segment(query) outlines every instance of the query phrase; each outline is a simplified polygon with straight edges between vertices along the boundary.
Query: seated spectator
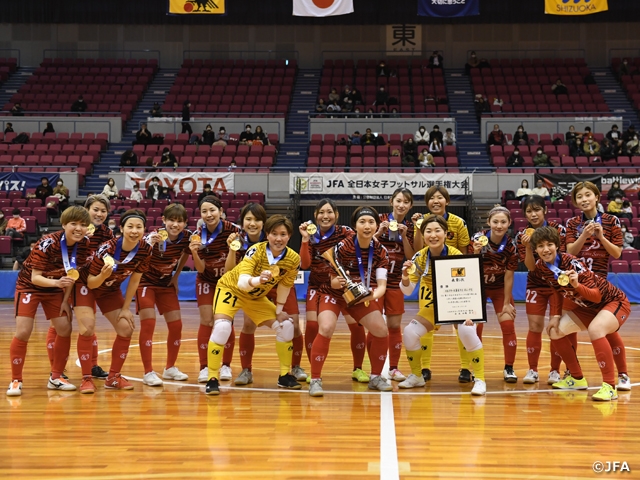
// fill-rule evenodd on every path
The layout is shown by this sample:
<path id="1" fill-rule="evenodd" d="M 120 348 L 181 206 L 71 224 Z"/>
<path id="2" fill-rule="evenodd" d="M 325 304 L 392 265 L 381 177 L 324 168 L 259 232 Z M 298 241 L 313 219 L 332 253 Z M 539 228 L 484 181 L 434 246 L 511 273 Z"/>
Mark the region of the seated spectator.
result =
<path id="1" fill-rule="evenodd" d="M 627 154 L 631 156 L 633 156 L 640 155 L 640 143 L 638 139 L 638 135 L 636 134 L 627 142 L 626 146 Z"/>
<path id="2" fill-rule="evenodd" d="M 628 231 L 626 225 L 622 222 L 621 228 L 623 243 L 623 249 L 630 249 L 635 250 L 636 239 L 630 231 Z M 627 203 L 629 202 L 624 202 Z"/>
<path id="3" fill-rule="evenodd" d="M 544 183 L 542 180 L 538 180 L 536 184 L 536 187 L 532 189 L 532 195 L 538 195 L 546 199 L 546 200 L 550 200 L 550 194 L 548 190 L 544 185 Z"/>
<path id="4" fill-rule="evenodd" d="M 421 152 L 418 158 L 419 162 L 422 167 L 435 167 L 435 162 L 433 156 L 429 153 L 427 148 L 422 148 Z"/>
<path id="5" fill-rule="evenodd" d="M 207 196 L 212 195 L 213 195 L 212 191 L 211 186 L 208 182 L 207 184 L 205 184 L 203 188 L 203 192 L 199 193 L 197 200 L 199 205 L 201 201 L 203 201 L 201 200 Z"/>
<path id="6" fill-rule="evenodd" d="M 548 167 L 552 166 L 549 160 L 549 158 L 547 154 L 543 153 L 543 150 L 540 148 L 538 148 L 535 155 L 532 158 L 533 162 L 536 167 Z"/>
<path id="7" fill-rule="evenodd" d="M 121 231 L 116 222 L 115 219 L 109 219 L 107 226 L 110 229 L 114 236 L 118 236 L 121 235 Z"/>
<path id="8" fill-rule="evenodd" d="M 341 112 L 341 108 L 337 100 L 333 100 L 327 105 L 326 109 L 326 113 L 337 113 Z"/>
<path id="9" fill-rule="evenodd" d="M 395 107 L 393 107 L 388 117 L 389 118 L 401 118 L 397 108 Z"/>
<path id="10" fill-rule="evenodd" d="M 7 226 L 7 220 L 5 216 L 3 211 L 0 210 L 0 236 L 6 235 L 5 234 Z"/>
<path id="11" fill-rule="evenodd" d="M 4 131 L 4 134 L 10 133 L 14 133 L 14 129 L 13 128 L 12 123 L 8 122 Z"/>
<path id="12" fill-rule="evenodd" d="M 600 151 L 600 144 L 594 139 L 596 138 L 588 138 L 586 142 L 583 145 L 583 149 L 586 155 L 589 156 L 595 156 L 599 155 Z"/>
<path id="13" fill-rule="evenodd" d="M 627 153 L 626 148 L 626 143 L 621 139 L 619 139 L 613 146 L 613 151 L 614 155 L 616 158 L 620 156 L 626 156 Z"/>
<path id="14" fill-rule="evenodd" d="M 261 126 L 259 124 L 256 128 L 253 140 L 253 145 L 258 145 L 260 144 L 265 145 L 269 145 L 269 141 L 268 136 L 263 130 Z"/>
<path id="15" fill-rule="evenodd" d="M 171 195 L 169 191 L 168 187 L 162 187 L 160 194 L 158 195 L 158 199 L 161 200 L 167 200 L 170 202 L 172 199 Z"/>
<path id="16" fill-rule="evenodd" d="M 351 145 L 360 145 L 361 143 L 361 137 L 359 131 L 356 130 L 350 138 L 350 141 Z"/>
<path id="17" fill-rule="evenodd" d="M 363 118 L 374 118 L 377 116 L 372 107 L 369 107 L 366 113 Z"/>
<path id="18" fill-rule="evenodd" d="M 351 87 L 346 84 L 341 94 L 341 103 L 343 111 L 347 112 L 351 112 L 353 109 L 353 100 L 351 96 Z"/>
<path id="19" fill-rule="evenodd" d="M 618 125 L 614 124 L 613 126 L 612 124 L 611 130 L 606 134 L 606 138 L 609 139 L 612 144 L 615 144 L 620 137 L 621 139 L 621 135 L 618 129 Z"/>
<path id="20" fill-rule="evenodd" d="M 601 145 L 599 154 L 602 161 L 606 161 L 611 160 L 616 158 L 616 155 L 614 153 L 614 148 L 609 139 L 605 137 Z"/>
<path id="21" fill-rule="evenodd" d="M 382 118 L 387 118 L 390 116 L 388 116 L 386 108 L 381 108 L 379 112 L 379 117 Z"/>
<path id="22" fill-rule="evenodd" d="M 533 194 L 532 189 L 529 188 L 528 180 L 524 179 L 523 179 L 520 187 L 517 191 L 516 194 L 516 198 L 521 201 L 525 198 Z"/>
<path id="23" fill-rule="evenodd" d="M 415 132 L 414 137 L 414 141 L 419 145 L 428 145 L 429 143 L 429 138 L 430 140 L 429 134 L 424 126 L 420 126 L 418 130 Z"/>
<path id="24" fill-rule="evenodd" d="M 480 121 L 483 113 L 490 113 L 490 106 L 482 95 L 476 95 L 476 98 L 474 102 L 474 107 L 476 116 L 478 121 Z"/>
<path id="25" fill-rule="evenodd" d="M 389 97 L 388 93 L 383 85 L 382 84 L 376 94 L 375 106 L 376 105 L 378 106 L 383 105 L 387 105 L 389 98 Z"/>
<path id="26" fill-rule="evenodd" d="M 480 62 L 475 51 L 472 51 L 469 58 L 468 62 L 465 65 L 465 71 L 466 75 L 470 75 L 472 70 L 479 68 Z"/>
<path id="27" fill-rule="evenodd" d="M 552 91 L 556 96 L 561 95 L 567 95 L 568 91 L 567 86 L 563 84 L 562 80 L 558 78 L 556 81 L 557 82 L 550 87 Z"/>
<path id="28" fill-rule="evenodd" d="M 451 146 L 455 145 L 456 143 L 456 138 L 454 133 L 453 132 L 452 128 L 447 128 L 443 137 L 443 141 L 444 145 Z"/>
<path id="29" fill-rule="evenodd" d="M 158 165 L 160 167 L 171 167 L 175 168 L 178 166 L 178 162 L 175 156 L 168 147 L 165 147 L 162 152 L 161 159 Z"/>
<path id="30" fill-rule="evenodd" d="M 5 235 L 14 238 L 23 238 L 23 235 L 26 230 L 26 224 L 25 220 L 21 217 L 19 208 L 14 208 L 12 212 L 12 218 L 8 220 Z"/>
<path id="31" fill-rule="evenodd" d="M 324 113 L 326 110 L 326 106 L 324 100 L 325 99 L 319 98 L 315 108 L 316 113 Z"/>
<path id="32" fill-rule="evenodd" d="M 143 198 L 143 197 L 138 184 L 135 184 L 132 190 L 130 195 L 129 200 L 138 201 L 138 202 L 144 199 Z"/>
<path id="33" fill-rule="evenodd" d="M 37 240 L 31 242 L 30 245 L 20 250 L 16 256 L 13 266 L 14 271 L 22 270 L 23 264 L 37 244 Z"/>
<path id="34" fill-rule="evenodd" d="M 565 135 L 565 142 L 569 147 L 574 142 L 578 135 L 578 134 L 575 130 L 575 128 L 572 124 L 569 128 L 569 130 Z"/>
<path id="35" fill-rule="evenodd" d="M 54 127 L 53 126 L 51 122 L 48 122 L 44 131 L 43 130 L 43 134 L 51 133 L 55 133 Z"/>
<path id="36" fill-rule="evenodd" d="M 71 107 L 71 111 L 74 112 L 82 113 L 86 111 L 87 109 L 87 105 L 82 95 L 79 95 L 78 99 L 73 103 Z"/>
<path id="37" fill-rule="evenodd" d="M 502 111 L 502 106 L 504 105 L 504 101 L 500 98 L 497 96 L 495 97 L 493 97 L 490 107 L 492 106 L 496 106 L 500 107 L 500 111 Z"/>
<path id="38" fill-rule="evenodd" d="M 138 158 L 136 154 L 131 150 L 126 150 L 122 155 L 121 157 L 119 166 L 124 167 L 133 167 L 137 166 L 138 162 Z"/>
<path id="39" fill-rule="evenodd" d="M 140 129 L 136 133 L 136 144 L 146 145 L 154 143 L 153 140 L 153 136 L 151 132 L 147 128 L 147 124 L 142 122 Z"/>
<path id="40" fill-rule="evenodd" d="M 353 88 L 350 95 L 351 103 L 355 106 L 364 104 L 364 102 L 361 94 L 360 91 L 355 88 Z"/>
<path id="41" fill-rule="evenodd" d="M 432 140 L 436 137 L 438 139 L 441 146 L 444 142 L 443 141 L 444 134 L 440 131 L 439 126 L 439 125 L 435 125 L 430 133 L 430 140 Z"/>
<path id="42" fill-rule="evenodd" d="M 48 181 L 47 177 L 41 177 L 41 184 L 36 188 L 35 193 L 35 197 L 41 200 L 44 207 L 46 198 L 53 195 L 53 190 Z"/>
<path id="43" fill-rule="evenodd" d="M 437 68 L 442 69 L 443 67 L 443 57 L 437 50 L 432 52 L 432 54 L 429 59 L 429 68 L 433 68 L 431 69 Z"/>
<path id="44" fill-rule="evenodd" d="M 338 93 L 336 88 L 331 88 L 330 94 L 328 95 L 328 99 L 330 103 L 335 102 L 333 101 L 339 102 L 340 100 L 340 94 Z"/>
<path id="45" fill-rule="evenodd" d="M 146 195 L 146 199 L 157 200 L 161 191 L 160 181 L 159 177 L 153 177 L 147 189 Z"/>
<path id="46" fill-rule="evenodd" d="M 576 137 L 574 141 L 569 145 L 570 149 L 570 155 L 575 158 L 579 156 L 584 156 L 584 146 L 583 146 L 581 137 Z"/>
<path id="47" fill-rule="evenodd" d="M 69 190 L 64 184 L 62 178 L 58 178 L 57 183 L 56 181 L 56 186 L 53 190 L 53 195 L 59 199 L 58 208 L 60 212 L 64 211 L 69 205 L 69 194 L 70 196 Z"/>
<path id="48" fill-rule="evenodd" d="M 226 132 L 225 128 L 224 127 L 220 127 L 219 132 L 216 134 L 215 139 L 213 145 L 222 146 L 227 146 L 229 140 L 229 136 Z"/>
<path id="49" fill-rule="evenodd" d="M 154 161 L 153 157 L 148 157 L 145 163 L 146 166 L 145 171 L 149 173 L 158 171 L 157 170 L 157 163 L 154 163 Z"/>
<path id="50" fill-rule="evenodd" d="M 361 138 L 361 145 L 374 145 L 374 147 L 377 143 L 376 137 L 372 132 L 370 128 L 367 128 L 365 133 Z"/>
<path id="51" fill-rule="evenodd" d="M 381 60 L 379 64 L 376 69 L 376 76 L 381 77 L 389 77 L 390 75 L 390 71 L 386 64 L 384 60 Z"/>
<path id="52" fill-rule="evenodd" d="M 522 125 L 520 125 L 517 129 L 513 136 L 513 145 L 528 145 L 529 143 L 529 138 L 527 133 Z"/>
<path id="53" fill-rule="evenodd" d="M 239 144 L 244 145 L 251 145 L 254 139 L 254 135 L 252 131 L 252 126 L 250 125 L 246 125 L 245 130 L 240 134 L 239 139 Z M 213 136 L 213 131 L 212 134 Z"/>
<path id="54" fill-rule="evenodd" d="M 481 58 L 480 60 L 479 69 L 490 69 L 491 67 L 491 65 L 487 58 Z"/>
<path id="55" fill-rule="evenodd" d="M 107 183 L 103 189 L 102 194 L 106 196 L 107 196 L 107 198 L 111 200 L 116 199 L 118 198 L 119 192 L 118 188 L 115 183 L 115 181 L 113 178 L 109 178 Z"/>
<path id="56" fill-rule="evenodd" d="M 207 145 L 209 146 L 213 145 L 215 138 L 215 134 L 212 129 L 212 127 L 209 123 L 205 128 L 202 134 L 202 139 L 201 141 L 203 145 Z M 244 133 L 244 131 L 240 136 L 240 141 L 239 143 L 243 145 L 242 140 Z M 248 126 L 249 130 L 250 130 L 251 126 Z"/>
<path id="57" fill-rule="evenodd" d="M 500 129 L 499 125 L 495 124 L 493 129 L 488 136 L 487 143 L 489 147 L 495 145 L 503 146 L 506 142 L 506 137 Z"/>
<path id="58" fill-rule="evenodd" d="M 620 187 L 620 183 L 616 180 L 612 183 L 611 187 L 607 193 L 607 196 L 608 200 L 613 201 L 618 196 L 622 198 L 626 197 L 624 192 Z"/>
<path id="59" fill-rule="evenodd" d="M 620 80 L 622 76 L 627 76 L 631 74 L 627 58 L 624 58 L 618 69 L 618 80 Z"/>
<path id="60" fill-rule="evenodd" d="M 12 116 L 24 116 L 24 110 L 21 105 L 20 102 L 16 102 L 10 111 Z"/>
<path id="61" fill-rule="evenodd" d="M 519 149 L 517 148 L 516 148 L 513 153 L 509 156 L 506 162 L 506 166 L 509 167 L 519 167 L 523 166 L 524 162 L 524 158 L 520 153 Z"/>
<path id="62" fill-rule="evenodd" d="M 595 138 L 593 133 L 591 127 L 587 126 L 586 125 L 584 133 L 582 135 L 583 143 L 586 143 L 589 138 Z"/>
<path id="63" fill-rule="evenodd" d="M 163 113 L 160 105 L 158 102 L 154 102 L 154 104 L 150 111 L 150 115 L 155 118 L 157 118 L 162 117 Z"/>
<path id="64" fill-rule="evenodd" d="M 431 140 L 429 147 L 429 152 L 435 157 L 442 157 L 444 156 L 443 147 L 437 137 Z"/>
<path id="65" fill-rule="evenodd" d="M 607 209 L 607 213 L 611 214 L 619 218 L 628 218 L 631 222 L 632 218 L 632 213 L 625 213 L 623 210 L 623 200 L 621 195 L 616 195 L 613 202 L 609 202 Z"/>
<path id="66" fill-rule="evenodd" d="M 232 159 L 230 164 L 228 168 L 228 171 L 232 171 L 237 168 L 237 164 L 234 157 L 234 159 Z"/>
<path id="67" fill-rule="evenodd" d="M 417 167 L 419 166 L 418 155 L 418 148 L 413 138 L 409 138 L 403 145 L 403 151 L 404 155 L 402 161 L 402 166 L 412 166 Z"/>
<path id="68" fill-rule="evenodd" d="M 356 106 L 353 112 L 353 114 L 351 118 L 364 118 L 362 114 L 361 115 L 361 110 L 359 106 Z"/>
<path id="69" fill-rule="evenodd" d="M 626 144 L 627 143 L 631 140 L 632 140 L 636 133 L 634 125 L 630 125 L 626 131 L 624 133 L 622 137 L 622 138 Z"/>

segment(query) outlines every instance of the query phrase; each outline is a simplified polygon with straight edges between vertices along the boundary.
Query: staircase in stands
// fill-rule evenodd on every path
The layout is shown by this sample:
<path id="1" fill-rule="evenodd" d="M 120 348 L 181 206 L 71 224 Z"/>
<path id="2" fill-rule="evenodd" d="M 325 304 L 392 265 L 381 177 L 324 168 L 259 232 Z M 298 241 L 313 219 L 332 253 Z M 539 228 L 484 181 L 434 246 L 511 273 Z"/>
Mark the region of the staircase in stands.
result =
<path id="1" fill-rule="evenodd" d="M 110 143 L 106 152 L 102 153 L 100 163 L 94 166 L 93 174 L 87 177 L 84 187 L 80 189 L 80 195 L 85 195 L 90 192 L 100 193 L 104 187 L 110 172 L 119 170 L 120 157 L 125 150 L 132 148 L 132 143 L 135 139 L 135 135 L 141 123 L 146 121 L 153 104 L 157 101 L 161 106 L 175 80 L 179 69 L 159 69 L 137 107 L 133 112 L 132 119 L 128 121 L 123 130 L 122 141 L 117 143 Z M 139 163 L 144 163 L 145 158 L 138 158 Z M 153 133 L 153 125 L 149 125 L 149 130 Z"/>
<path id="2" fill-rule="evenodd" d="M 309 129 L 309 115 L 314 113 L 315 105 L 319 90 L 321 74 L 321 69 L 300 69 L 297 75 L 286 125 L 286 142 L 281 144 L 277 159 L 276 166 L 278 170 L 293 171 L 304 171 L 307 161 L 310 138 Z"/>
<path id="3" fill-rule="evenodd" d="M 26 82 L 36 69 L 36 67 L 19 67 L 16 71 L 12 73 L 6 81 L 2 85 L 0 89 L 0 108 L 5 105 L 8 104 L 11 98 Z"/>
<path id="4" fill-rule="evenodd" d="M 455 118 L 457 125 L 457 130 L 456 134 L 459 159 L 461 170 L 469 172 L 478 171 L 493 171 L 486 149 L 486 145 L 482 141 L 480 133 L 480 125 L 475 115 L 473 91 L 469 77 L 465 75 L 464 69 L 445 69 L 445 74 L 450 114 Z"/>
<path id="5" fill-rule="evenodd" d="M 640 125 L 640 117 L 629 100 L 621 85 L 617 80 L 610 68 L 592 68 L 591 71 L 602 94 L 613 115 L 623 117 L 625 123 L 618 125 L 620 131 L 624 131 L 631 124 L 636 126 Z"/>

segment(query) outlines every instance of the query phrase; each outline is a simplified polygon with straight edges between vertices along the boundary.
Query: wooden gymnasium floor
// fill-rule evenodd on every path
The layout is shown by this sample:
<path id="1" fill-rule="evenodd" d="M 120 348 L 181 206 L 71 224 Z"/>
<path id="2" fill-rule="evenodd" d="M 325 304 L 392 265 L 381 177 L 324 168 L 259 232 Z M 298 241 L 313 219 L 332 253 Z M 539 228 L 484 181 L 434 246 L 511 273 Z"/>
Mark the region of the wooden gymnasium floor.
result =
<path id="1" fill-rule="evenodd" d="M 194 302 L 184 304 L 184 338 L 178 366 L 192 378 L 185 383 L 168 383 L 158 389 L 141 385 L 142 371 L 136 334 L 123 372 L 136 383 L 133 392 L 105 391 L 99 381 L 96 395 L 47 391 L 46 386 L 49 369 L 45 347 L 46 323 L 39 313 L 26 362 L 23 397 L 0 400 L 1 478 L 130 479 L 241 478 L 253 479 L 364 478 L 389 480 L 414 477 L 456 479 L 594 478 L 593 462 L 626 461 L 632 473 L 617 473 L 625 478 L 640 478 L 640 383 L 629 393 L 621 393 L 618 401 L 598 405 L 589 398 L 599 386 L 600 375 L 586 335 L 581 333 L 579 355 L 591 386 L 588 392 L 556 392 L 546 385 L 524 386 L 521 380 L 526 371 L 524 305 L 519 304 L 516 329 L 520 343 L 516 363 L 519 382 L 509 386 L 502 381 L 502 347 L 498 323 L 492 318 L 485 329 L 488 389 L 487 397 L 470 397 L 470 386 L 457 384 L 457 348 L 450 328 L 443 328 L 437 335 L 434 351 L 434 376 L 426 388 L 382 394 L 368 391 L 365 384 L 352 383 L 348 328 L 340 321 L 324 371 L 325 397 L 309 398 L 306 384 L 301 392 L 281 391 L 276 388 L 276 357 L 271 330 L 258 330 L 254 368 L 254 384 L 249 388 L 224 387 L 220 397 L 206 397 L 195 381 L 198 371 L 196 348 L 197 312 Z M 11 304 L 0 304 L 0 385 L 4 390 L 10 379 L 8 348 L 14 329 Z M 631 380 L 640 380 L 640 331 L 637 307 L 623 329 Z M 104 318 L 98 320 L 101 366 L 108 368 L 114 333 Z M 162 371 L 166 325 L 160 320 L 156 332 L 155 369 Z M 73 339 L 68 375 L 78 386 L 80 377 Z M 540 371 L 545 380 L 549 354 L 543 351 Z M 416 310 L 416 304 L 408 304 L 405 323 Z M 237 353 L 233 365 L 234 375 L 240 371 Z M 400 369 L 410 372 L 403 357 Z"/>

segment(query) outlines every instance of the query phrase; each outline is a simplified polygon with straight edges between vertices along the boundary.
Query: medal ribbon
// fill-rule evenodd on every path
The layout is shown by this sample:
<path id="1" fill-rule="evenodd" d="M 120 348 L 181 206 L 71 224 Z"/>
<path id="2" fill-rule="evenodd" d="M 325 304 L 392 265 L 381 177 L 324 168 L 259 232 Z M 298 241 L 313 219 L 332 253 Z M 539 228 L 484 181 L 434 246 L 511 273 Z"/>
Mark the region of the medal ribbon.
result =
<path id="1" fill-rule="evenodd" d="M 490 245 L 491 244 L 487 244 L 488 249 L 492 252 L 495 253 L 501 253 L 505 249 L 507 242 L 507 235 L 505 234 L 499 246 L 498 250 L 493 250 Z M 488 235 L 489 241 L 491 237 L 491 230 L 489 230 Z"/>
<path id="2" fill-rule="evenodd" d="M 266 252 L 269 264 L 269 265 L 273 265 L 277 263 L 284 255 L 286 252 L 286 246 L 285 248 L 281 253 L 281 254 L 274 258 L 274 257 L 268 245 L 267 244 L 266 248 Z"/>
<path id="3" fill-rule="evenodd" d="M 264 241 L 264 233 L 262 230 L 260 233 L 260 237 L 258 241 L 254 243 L 251 243 L 247 234 L 246 233 L 242 233 L 241 235 L 243 244 L 242 249 L 246 251 L 247 250 L 256 243 L 258 243 Z"/>
<path id="4" fill-rule="evenodd" d="M 219 221 L 218 226 L 217 226 L 209 239 L 207 238 L 209 233 L 206 224 L 203 227 L 201 231 L 202 247 L 206 247 L 210 244 L 215 240 L 222 230 L 222 221 Z"/>
<path id="5" fill-rule="evenodd" d="M 430 261 L 431 253 L 430 249 L 428 250 L 426 266 L 425 272 L 421 275 L 425 278 L 428 274 L 430 266 Z M 447 256 L 448 254 L 448 249 L 447 245 L 445 245 L 442 252 L 440 256 Z"/>
<path id="6" fill-rule="evenodd" d="M 72 269 L 76 269 L 76 256 L 78 243 L 76 242 L 73 247 L 73 252 L 72 250 L 71 258 L 69 258 L 66 238 L 65 234 L 63 234 L 60 241 L 61 245 L 61 251 L 63 264 L 66 272 Z"/>
<path id="7" fill-rule="evenodd" d="M 369 291 L 371 276 L 373 259 L 374 243 L 373 239 L 372 239 L 369 246 L 368 261 L 368 265 L 366 279 L 366 287 Z M 362 255 L 362 253 L 357 237 L 354 240 L 356 254 L 361 280 L 364 281 L 365 277 Z"/>
<path id="8" fill-rule="evenodd" d="M 557 281 L 559 275 L 564 273 L 558 266 L 560 263 L 560 255 L 557 255 L 555 260 L 553 264 L 549 263 L 546 263 L 546 264 L 550 270 L 554 273 L 554 277 Z"/>
<path id="9" fill-rule="evenodd" d="M 582 219 L 582 223 L 578 228 L 578 232 L 580 232 L 581 233 L 584 229 L 585 223 L 589 221 L 592 221 L 597 223 L 602 224 L 602 215 L 599 211 L 594 219 L 587 219 L 583 212 Z"/>
<path id="10" fill-rule="evenodd" d="M 118 263 L 115 263 L 113 267 L 113 271 L 117 270 L 119 264 L 125 264 L 130 262 L 135 256 L 139 248 L 139 242 L 132 251 L 130 251 L 124 260 Z M 114 258 L 117 262 L 121 256 L 123 240 L 123 237 L 120 237 L 116 243 L 116 247 L 114 255 Z"/>
<path id="11" fill-rule="evenodd" d="M 174 242 L 170 241 L 168 237 L 167 240 L 166 240 L 159 244 L 159 249 L 162 253 L 166 251 L 167 242 L 172 245 Z M 181 241 L 184 235 L 184 231 L 179 234 L 179 235 L 175 243 L 178 243 Z"/>
<path id="12" fill-rule="evenodd" d="M 398 231 L 393 231 L 389 230 L 388 232 L 388 236 L 390 241 L 402 242 L 402 238 Z M 389 213 L 388 218 L 389 223 L 390 222 L 395 220 L 394 219 L 393 213 Z"/>
<path id="13" fill-rule="evenodd" d="M 325 234 L 321 236 L 320 231 L 319 227 L 318 230 L 315 234 L 310 236 L 310 239 L 311 243 L 316 244 L 320 243 L 320 242 L 325 240 L 332 236 L 335 231 L 336 227 L 334 224 Z"/>

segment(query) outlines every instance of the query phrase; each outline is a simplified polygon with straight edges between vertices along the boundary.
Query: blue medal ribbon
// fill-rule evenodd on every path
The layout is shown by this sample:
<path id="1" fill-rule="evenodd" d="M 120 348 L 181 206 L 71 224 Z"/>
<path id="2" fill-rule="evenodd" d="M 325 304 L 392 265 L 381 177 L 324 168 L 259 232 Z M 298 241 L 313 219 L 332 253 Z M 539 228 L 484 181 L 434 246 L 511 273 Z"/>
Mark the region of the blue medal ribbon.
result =
<path id="1" fill-rule="evenodd" d="M 561 261 L 560 255 L 557 255 L 555 260 L 553 264 L 549 263 L 546 263 L 546 264 L 550 270 L 554 273 L 554 277 L 557 281 L 559 275 L 564 273 L 558 266 L 560 263 L 560 259 Z"/>
<path id="2" fill-rule="evenodd" d="M 402 238 L 399 232 L 400 231 L 391 231 L 389 228 L 388 233 L 389 241 L 402 242 Z M 394 218 L 393 213 L 389 213 L 388 218 L 389 223 L 394 220 Z M 400 223 L 402 222 L 398 222 L 398 224 Z"/>
<path id="3" fill-rule="evenodd" d="M 501 253 L 505 249 L 507 242 L 507 235 L 505 234 L 499 246 L 498 250 L 493 250 L 490 246 L 490 244 L 487 245 L 487 247 L 491 252 L 496 253 Z M 487 235 L 490 241 L 491 235 L 491 230 L 489 230 Z"/>
<path id="4" fill-rule="evenodd" d="M 374 242 L 372 238 L 369 246 L 368 261 L 368 265 L 366 279 L 366 287 L 368 291 L 370 287 L 371 274 L 373 260 L 374 246 Z M 362 253 L 357 237 L 354 240 L 356 254 L 361 280 L 364 281 L 365 279 L 365 275 L 362 256 Z"/>
<path id="5" fill-rule="evenodd" d="M 72 250 L 71 258 L 69 258 L 66 237 L 67 236 L 63 233 L 60 243 L 61 243 L 61 252 L 63 264 L 66 272 L 67 272 L 71 269 L 76 269 L 76 256 L 78 243 L 76 242 L 73 247 L 73 252 Z"/>
<path id="6" fill-rule="evenodd" d="M 276 257 L 274 257 L 273 254 L 270 249 L 269 245 L 267 245 L 266 248 L 266 254 L 268 259 L 269 265 L 273 265 L 277 263 L 284 255 L 286 252 L 286 246 L 284 250 Z"/>
<path id="7" fill-rule="evenodd" d="M 586 225 L 587 224 L 591 222 L 602 224 L 602 215 L 599 211 L 594 219 L 587 219 L 584 213 L 582 215 L 582 224 L 578 227 L 577 231 L 580 233 L 583 231 Z"/>
<path id="8" fill-rule="evenodd" d="M 425 265 L 425 272 L 421 275 L 425 278 L 428 274 L 430 267 L 431 252 L 428 248 L 426 267 Z M 446 244 L 445 245 L 442 252 L 440 256 L 447 256 L 448 254 L 448 248 Z"/>
<path id="9" fill-rule="evenodd" d="M 318 230 L 315 234 L 310 236 L 310 242 L 313 244 L 317 244 L 329 238 L 335 233 L 336 227 L 334 224 L 325 234 L 321 236 L 320 231 L 319 227 Z"/>
<path id="10" fill-rule="evenodd" d="M 263 231 L 261 231 L 259 240 L 256 242 L 251 242 L 245 231 L 241 235 L 243 244 L 242 249 L 246 251 L 247 250 L 252 246 L 263 241 L 265 236 Z"/>
<path id="11" fill-rule="evenodd" d="M 215 240 L 222 230 L 222 225 L 223 227 L 222 221 L 219 221 L 218 225 L 215 229 L 210 238 L 208 238 L 209 231 L 205 223 L 201 232 L 202 243 L 202 247 L 205 248 Z"/>
<path id="12" fill-rule="evenodd" d="M 123 237 L 120 237 L 116 243 L 116 247 L 114 255 L 116 262 L 113 267 L 113 271 L 117 270 L 119 264 L 125 264 L 130 262 L 135 256 L 139 248 L 139 243 L 137 243 L 134 249 L 128 253 L 126 257 L 123 261 L 119 262 L 118 261 L 121 255 L 123 242 Z"/>
<path id="13" fill-rule="evenodd" d="M 165 252 L 166 250 L 167 242 L 170 244 L 174 243 L 167 238 L 167 240 L 166 240 L 159 244 L 159 249 L 161 252 Z M 184 231 L 180 233 L 175 243 L 178 243 L 181 241 L 184 235 Z"/>

